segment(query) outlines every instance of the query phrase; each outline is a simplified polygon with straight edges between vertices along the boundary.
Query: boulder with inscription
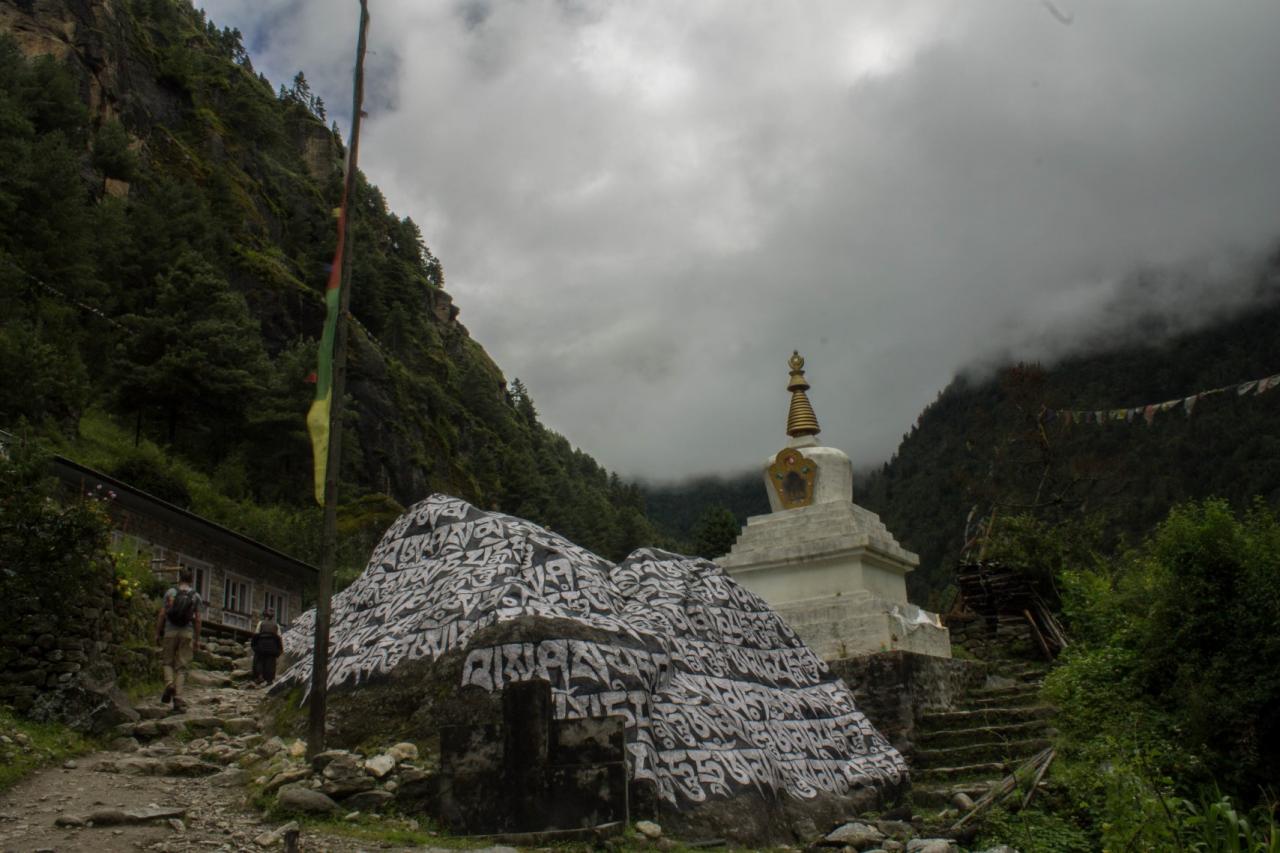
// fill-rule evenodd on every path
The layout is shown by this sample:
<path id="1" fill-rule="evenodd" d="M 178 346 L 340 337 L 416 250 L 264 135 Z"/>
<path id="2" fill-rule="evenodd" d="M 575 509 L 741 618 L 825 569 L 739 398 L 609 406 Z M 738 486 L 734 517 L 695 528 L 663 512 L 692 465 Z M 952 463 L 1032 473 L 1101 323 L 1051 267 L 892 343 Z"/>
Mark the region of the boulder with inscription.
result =
<path id="1" fill-rule="evenodd" d="M 455 815 L 458 829 L 510 832 L 574 828 L 622 818 L 657 818 L 669 833 L 725 837 L 745 843 L 796 841 L 794 826 L 830 825 L 897 795 L 907 776 L 904 761 L 855 706 L 851 692 L 760 597 L 744 589 L 714 563 L 647 548 L 613 564 L 528 521 L 476 508 L 458 499 L 436 494 L 412 507 L 388 529 L 361 576 L 334 599 L 328 678 L 332 746 L 398 739 L 423 745 L 445 732 L 440 772 L 397 791 L 398 807 Z M 300 617 L 285 637 L 287 667 L 274 690 L 277 701 L 310 683 L 314 611 Z M 490 790 L 495 766 L 508 776 L 497 787 L 533 792 L 500 815 L 480 803 L 467 805 L 465 792 Z M 488 825 L 476 827 L 467 815 L 482 815 Z M 563 806 L 582 791 L 581 808 Z M 399 799 L 411 789 L 416 801 Z"/>

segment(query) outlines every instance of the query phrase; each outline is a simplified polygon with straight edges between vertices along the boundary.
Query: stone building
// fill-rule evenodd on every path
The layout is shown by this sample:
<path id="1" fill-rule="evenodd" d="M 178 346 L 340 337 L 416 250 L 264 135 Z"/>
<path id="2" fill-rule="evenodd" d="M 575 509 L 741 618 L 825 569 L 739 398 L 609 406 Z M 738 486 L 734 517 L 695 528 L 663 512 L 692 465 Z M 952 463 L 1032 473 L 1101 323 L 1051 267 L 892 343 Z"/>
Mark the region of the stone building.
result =
<path id="1" fill-rule="evenodd" d="M 103 502 L 112 520 L 112 552 L 139 553 L 150 561 L 154 575 L 169 583 L 176 582 L 179 567 L 186 566 L 193 570 L 196 588 L 205 601 L 204 624 L 213 629 L 221 628 L 240 635 L 251 632 L 264 608 L 272 608 L 281 624 L 287 625 L 303 611 L 304 598 L 314 591 L 317 568 L 97 471 L 60 456 L 54 456 L 50 471 L 73 491 L 110 498 Z"/>

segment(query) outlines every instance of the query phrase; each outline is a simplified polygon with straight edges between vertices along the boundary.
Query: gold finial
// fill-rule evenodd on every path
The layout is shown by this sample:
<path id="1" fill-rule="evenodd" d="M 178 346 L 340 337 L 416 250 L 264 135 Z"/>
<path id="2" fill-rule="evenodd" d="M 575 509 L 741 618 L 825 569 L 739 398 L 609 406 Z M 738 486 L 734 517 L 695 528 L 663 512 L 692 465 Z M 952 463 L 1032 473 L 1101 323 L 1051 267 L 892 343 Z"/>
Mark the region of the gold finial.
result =
<path id="1" fill-rule="evenodd" d="M 811 387 L 804 377 L 804 359 L 795 350 L 788 362 L 790 369 L 790 380 L 787 387 L 792 394 L 787 422 L 787 434 L 792 437 L 819 434 L 820 429 L 816 416 L 804 392 Z"/>

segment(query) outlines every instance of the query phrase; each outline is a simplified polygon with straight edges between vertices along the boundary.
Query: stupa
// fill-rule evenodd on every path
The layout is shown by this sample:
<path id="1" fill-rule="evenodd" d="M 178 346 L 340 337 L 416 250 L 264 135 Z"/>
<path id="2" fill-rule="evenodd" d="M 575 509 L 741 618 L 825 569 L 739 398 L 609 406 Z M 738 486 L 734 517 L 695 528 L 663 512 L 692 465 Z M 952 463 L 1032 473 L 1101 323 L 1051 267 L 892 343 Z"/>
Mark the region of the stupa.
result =
<path id="1" fill-rule="evenodd" d="M 717 562 L 740 584 L 765 599 L 815 652 L 829 660 L 894 649 L 950 658 L 949 634 L 937 616 L 907 602 L 905 576 L 919 564 L 918 556 L 902 547 L 876 514 L 852 502 L 852 463 L 844 451 L 818 444 L 819 423 L 805 392 L 811 387 L 804 376 L 804 359 L 795 351 L 789 359 L 791 403 L 787 421 L 787 446 L 765 461 L 764 478 L 772 513 L 750 518 L 729 553 Z"/>

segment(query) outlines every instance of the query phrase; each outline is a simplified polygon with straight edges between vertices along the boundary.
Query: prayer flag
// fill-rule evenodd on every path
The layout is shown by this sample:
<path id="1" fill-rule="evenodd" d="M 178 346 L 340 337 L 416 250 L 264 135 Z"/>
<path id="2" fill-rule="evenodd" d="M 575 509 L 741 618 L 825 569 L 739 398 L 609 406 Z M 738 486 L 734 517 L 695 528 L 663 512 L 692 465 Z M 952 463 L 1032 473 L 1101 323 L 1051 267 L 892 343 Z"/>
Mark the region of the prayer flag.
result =
<path id="1" fill-rule="evenodd" d="M 332 403 L 333 371 L 337 324 L 341 308 L 340 298 L 347 211 L 345 187 L 343 201 L 338 211 L 338 239 L 325 293 L 326 315 L 317 355 L 316 394 L 306 419 L 313 449 L 314 495 L 318 504 L 323 506 L 330 430 L 330 415 Z"/>

